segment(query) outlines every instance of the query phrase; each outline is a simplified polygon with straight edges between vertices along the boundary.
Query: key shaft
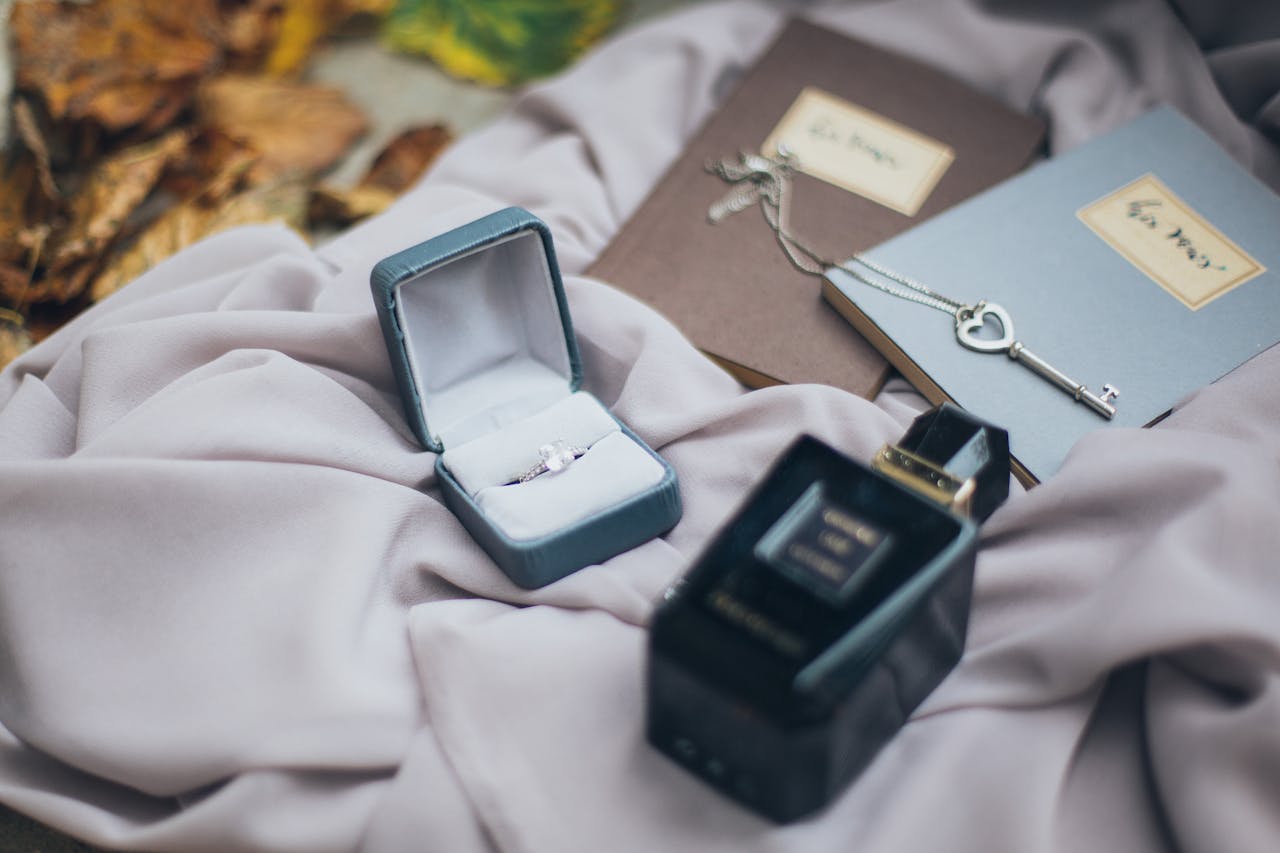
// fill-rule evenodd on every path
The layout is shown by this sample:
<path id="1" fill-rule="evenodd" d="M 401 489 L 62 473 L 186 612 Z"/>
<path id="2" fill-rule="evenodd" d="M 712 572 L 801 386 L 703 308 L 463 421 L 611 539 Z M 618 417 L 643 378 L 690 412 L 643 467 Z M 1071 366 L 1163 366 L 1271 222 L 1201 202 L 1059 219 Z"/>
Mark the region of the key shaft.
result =
<path id="1" fill-rule="evenodd" d="M 1009 358 L 1024 365 L 1038 375 L 1056 386 L 1103 417 L 1110 419 L 1116 414 L 1116 408 L 1107 400 L 1119 394 L 1109 386 L 1104 387 L 1104 396 L 1100 396 L 1091 391 L 1087 387 L 1068 376 L 1025 347 L 1020 341 L 1014 341 L 1007 350 Z"/>

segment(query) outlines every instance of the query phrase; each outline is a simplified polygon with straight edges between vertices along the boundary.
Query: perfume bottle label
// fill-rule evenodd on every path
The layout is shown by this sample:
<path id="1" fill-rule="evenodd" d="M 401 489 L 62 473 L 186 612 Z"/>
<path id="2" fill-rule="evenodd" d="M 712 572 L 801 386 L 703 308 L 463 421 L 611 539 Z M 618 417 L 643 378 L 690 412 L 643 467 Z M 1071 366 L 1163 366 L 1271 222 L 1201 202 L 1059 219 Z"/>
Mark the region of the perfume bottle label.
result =
<path id="1" fill-rule="evenodd" d="M 1176 195 L 1153 174 L 1147 174 L 1078 211 L 1078 218 L 1127 260 L 1191 310 L 1197 310 L 1232 289 L 1263 273 L 1265 268 Z"/>
<path id="2" fill-rule="evenodd" d="M 819 597 L 837 604 L 846 602 L 873 578 L 875 567 L 885 559 L 892 546 L 893 538 L 890 533 L 829 500 L 820 481 L 811 485 L 782 517 L 771 526 L 755 547 L 756 557 Z"/>
<path id="3" fill-rule="evenodd" d="M 801 657 L 806 651 L 806 642 L 802 637 L 738 597 L 722 589 L 715 589 L 706 598 L 707 606 L 727 621 L 775 648 L 778 652 L 791 657 Z"/>
<path id="4" fill-rule="evenodd" d="M 797 157 L 801 171 L 909 216 L 914 216 L 953 161 L 953 149 L 910 128 L 816 88 L 806 86 L 771 133 L 760 150 L 767 156 L 776 156 L 782 146 Z"/>

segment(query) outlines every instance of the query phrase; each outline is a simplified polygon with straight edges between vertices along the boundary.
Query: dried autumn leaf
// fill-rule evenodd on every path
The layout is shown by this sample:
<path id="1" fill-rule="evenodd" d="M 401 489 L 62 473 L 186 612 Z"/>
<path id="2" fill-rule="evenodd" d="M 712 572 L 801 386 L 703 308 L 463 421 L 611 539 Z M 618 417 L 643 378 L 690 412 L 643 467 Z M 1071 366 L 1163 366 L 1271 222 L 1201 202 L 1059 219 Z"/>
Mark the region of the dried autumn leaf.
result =
<path id="1" fill-rule="evenodd" d="M 24 352 L 31 348 L 32 340 L 25 327 L 25 322 L 22 316 L 6 309 L 0 309 L 0 371 Z"/>
<path id="2" fill-rule="evenodd" d="M 98 258 L 90 258 L 68 264 L 34 279 L 24 276 L 21 283 L 0 281 L 0 292 L 17 304 L 29 304 L 49 302 L 66 303 L 81 295 L 94 271 L 98 266 Z"/>
<path id="3" fill-rule="evenodd" d="M 305 223 L 308 189 L 305 183 L 298 181 L 286 181 L 270 185 L 255 187 L 232 198 L 218 207 L 206 236 L 235 226 L 279 222 L 302 234 Z"/>
<path id="4" fill-rule="evenodd" d="M 248 71 L 258 70 L 262 67 L 268 54 L 279 39 L 286 0 L 237 0 L 224 3 L 223 46 L 227 53 L 229 67 L 237 70 Z"/>
<path id="5" fill-rule="evenodd" d="M 252 183 L 265 183 L 290 174 L 315 175 L 332 166 L 366 130 L 367 122 L 363 113 L 339 88 L 243 75 L 225 75 L 206 81 L 198 90 L 196 101 L 200 123 L 245 142 L 261 153 L 261 159 L 252 167 L 249 178 Z"/>
<path id="6" fill-rule="evenodd" d="M 176 252 L 204 238 L 236 226 L 280 221 L 300 232 L 303 226 L 307 202 L 307 187 L 300 181 L 289 181 L 270 185 L 257 186 L 211 207 L 198 200 L 189 200 L 169 209 L 147 228 L 132 246 L 115 256 L 89 288 L 91 298 L 97 301 L 105 298 Z"/>
<path id="7" fill-rule="evenodd" d="M 94 301 L 102 300 L 180 249 L 194 243 L 207 233 L 207 226 L 216 211 L 191 202 L 175 205 L 159 217 L 141 234 L 133 245 L 115 255 L 105 268 L 94 280 L 89 289 L 90 298 Z"/>
<path id="8" fill-rule="evenodd" d="M 358 185 L 352 188 L 318 187 L 312 193 L 310 215 L 311 221 L 345 225 L 378 213 L 390 206 L 398 196 L 418 180 L 440 153 L 453 139 L 453 133 L 441 123 L 428 126 L 410 128 L 393 138 L 375 158 L 369 169 Z"/>
<path id="9" fill-rule="evenodd" d="M 16 98 L 13 105 L 13 119 L 19 135 L 27 149 L 35 159 L 36 168 L 39 184 L 47 199 L 56 200 L 61 197 L 53 177 L 51 160 L 48 145 L 29 101 L 24 98 Z"/>
<path id="10" fill-rule="evenodd" d="M 0 295 L 13 304 L 18 305 L 25 305 L 25 297 L 30 285 L 30 275 L 24 269 L 13 264 L 5 263 L 0 263 Z"/>
<path id="11" fill-rule="evenodd" d="M 157 87 L 147 81 L 128 81 L 100 94 L 96 99 L 97 116 L 105 126 L 111 127 L 109 117 L 128 116 L 127 124 L 136 126 L 142 136 L 149 136 L 173 125 L 178 116 L 189 103 L 194 88 L 194 84 L 179 84 Z M 145 105 L 145 109 L 134 118 L 141 105 Z"/>
<path id="12" fill-rule="evenodd" d="M 0 165 L 0 263 L 14 263 L 24 258 L 28 252 L 19 239 L 19 235 L 26 229 L 29 220 L 27 214 L 28 200 L 38 188 L 39 180 L 34 158 L 29 154 L 10 159 L 8 163 Z"/>
<path id="13" fill-rule="evenodd" d="M 213 203 L 242 190 L 249 170 L 261 157 L 260 153 L 241 139 L 234 138 L 210 127 L 195 135 L 183 157 L 173 163 L 162 180 L 163 188 L 178 198 L 192 198 L 199 195 L 205 203 Z"/>
<path id="14" fill-rule="evenodd" d="M 40 224 L 18 232 L 9 239 L 8 244 L 15 248 L 19 256 L 12 260 L 0 261 L 0 294 L 12 304 L 21 308 L 32 301 L 34 271 L 51 231 L 50 225 Z"/>
<path id="15" fill-rule="evenodd" d="M 360 185 L 381 187 L 400 194 L 420 178 L 439 155 L 453 140 L 453 133 L 443 124 L 433 124 L 428 126 L 410 128 L 393 138 L 375 158 L 366 176 L 360 181 Z"/>
<path id="16" fill-rule="evenodd" d="M 167 166 L 184 153 L 190 141 L 190 131 L 180 129 L 171 132 L 155 140 L 121 150 L 101 162 L 69 203 L 71 220 L 51 254 L 50 267 L 54 275 L 69 266 L 98 256 L 119 233 L 132 213 L 149 195 Z"/>
<path id="17" fill-rule="evenodd" d="M 10 23 L 17 54 L 17 83 L 20 90 L 39 93 L 54 121 L 90 119 L 113 131 L 139 125 L 154 130 L 166 125 L 188 100 L 197 80 L 215 70 L 221 55 L 217 0 L 189 0 L 183 4 L 164 0 L 130 0 L 126 2 L 63 3 L 54 0 L 28 0 L 13 6 Z"/>
<path id="18" fill-rule="evenodd" d="M 481 3 L 458 0 L 398 0 L 385 24 L 383 32 L 386 42 L 395 49 L 426 55 L 451 75 L 493 86 L 511 85 L 559 71 L 615 26 L 625 3 L 621 0 L 493 0 Z"/>
<path id="19" fill-rule="evenodd" d="M 175 130 L 158 139 L 119 151 L 100 162 L 68 204 L 64 223 L 55 228 L 47 222 L 17 232 L 16 244 L 23 250 L 20 256 L 26 271 L 21 282 L 11 275 L 0 280 L 0 292 L 17 305 L 50 302 L 66 303 L 80 296 L 108 250 L 135 211 L 149 196 L 166 168 L 186 150 L 190 135 L 187 130 Z"/>
<path id="20" fill-rule="evenodd" d="M 359 186 L 348 189 L 329 187 L 316 187 L 311 194 L 309 208 L 309 219 L 312 224 L 327 223 L 346 225 L 379 213 L 389 207 L 397 199 L 397 194 L 382 187 Z"/>

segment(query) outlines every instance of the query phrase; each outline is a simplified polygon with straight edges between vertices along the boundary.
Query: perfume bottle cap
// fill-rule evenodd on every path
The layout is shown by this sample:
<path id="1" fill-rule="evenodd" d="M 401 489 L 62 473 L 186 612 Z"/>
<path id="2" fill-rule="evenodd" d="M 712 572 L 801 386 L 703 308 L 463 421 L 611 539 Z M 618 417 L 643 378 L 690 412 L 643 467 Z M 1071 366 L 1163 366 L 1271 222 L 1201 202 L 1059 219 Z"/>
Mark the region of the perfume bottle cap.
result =
<path id="1" fill-rule="evenodd" d="M 1008 433 L 950 403 L 944 403 L 916 418 L 898 443 L 880 448 L 871 464 L 879 472 L 916 492 L 979 522 L 985 521 L 1008 497 L 1010 463 Z"/>

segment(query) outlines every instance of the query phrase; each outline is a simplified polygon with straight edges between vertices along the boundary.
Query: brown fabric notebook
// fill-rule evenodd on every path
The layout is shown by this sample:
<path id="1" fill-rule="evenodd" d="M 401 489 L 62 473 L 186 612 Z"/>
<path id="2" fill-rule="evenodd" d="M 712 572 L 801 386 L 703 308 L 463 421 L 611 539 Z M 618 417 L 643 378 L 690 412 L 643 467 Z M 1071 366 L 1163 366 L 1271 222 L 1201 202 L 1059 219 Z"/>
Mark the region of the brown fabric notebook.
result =
<path id="1" fill-rule="evenodd" d="M 1018 113 L 928 66 L 794 18 L 697 134 L 587 273 L 642 298 L 676 324 L 696 345 L 749 387 L 786 383 L 823 383 L 869 398 L 881 388 L 889 370 L 887 363 L 821 296 L 821 279 L 798 271 L 788 261 L 756 206 L 714 225 L 707 220 L 707 209 L 730 188 L 705 168 L 709 162 L 760 149 L 804 89 L 816 88 L 943 145 L 953 156 L 926 196 L 923 190 L 905 207 L 920 203 L 913 216 L 804 173 L 795 176 L 791 229 L 827 257 L 843 257 L 874 245 L 1016 173 L 1034 157 L 1044 136 L 1043 122 Z M 862 145 L 858 156 L 883 155 L 847 129 L 844 143 Z"/>

